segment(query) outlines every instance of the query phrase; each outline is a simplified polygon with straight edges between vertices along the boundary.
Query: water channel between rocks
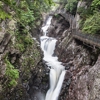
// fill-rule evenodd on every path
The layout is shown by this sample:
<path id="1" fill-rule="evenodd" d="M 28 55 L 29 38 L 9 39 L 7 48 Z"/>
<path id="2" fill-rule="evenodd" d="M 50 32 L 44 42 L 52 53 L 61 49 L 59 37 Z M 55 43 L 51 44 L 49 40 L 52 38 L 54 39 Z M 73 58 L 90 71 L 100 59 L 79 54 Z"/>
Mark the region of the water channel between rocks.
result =
<path id="1" fill-rule="evenodd" d="M 52 18 L 52 16 L 49 16 L 49 17 L 46 23 L 42 28 L 44 35 L 40 37 L 41 44 L 41 48 L 44 54 L 43 60 L 47 63 L 46 64 L 50 70 L 49 76 L 50 80 L 50 87 L 46 94 L 45 99 L 46 100 L 58 100 L 59 95 L 60 93 L 64 78 L 66 72 L 65 68 L 62 64 L 62 63 L 58 61 L 58 57 L 53 56 L 57 40 L 54 38 L 46 36 L 46 35 L 48 31 L 47 31 L 50 26 Z"/>

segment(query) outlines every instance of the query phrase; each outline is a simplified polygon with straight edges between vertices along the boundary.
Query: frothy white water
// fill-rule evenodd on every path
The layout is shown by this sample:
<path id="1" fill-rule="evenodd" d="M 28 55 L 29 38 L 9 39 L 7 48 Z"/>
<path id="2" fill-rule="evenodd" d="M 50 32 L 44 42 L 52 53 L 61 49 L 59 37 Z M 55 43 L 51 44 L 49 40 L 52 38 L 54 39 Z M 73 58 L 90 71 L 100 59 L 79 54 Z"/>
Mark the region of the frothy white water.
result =
<path id="1" fill-rule="evenodd" d="M 63 83 L 64 77 L 66 73 L 66 70 L 64 70 L 63 72 L 62 70 L 61 76 L 60 74 L 59 80 L 55 89 L 53 92 L 53 94 L 51 100 L 58 100 L 59 94 Z"/>
<path id="2" fill-rule="evenodd" d="M 44 33 L 45 36 L 47 32 L 47 30 L 49 27 L 51 23 L 52 16 L 50 16 L 47 21 L 45 26 L 42 27 L 42 29 Z"/>
<path id="3" fill-rule="evenodd" d="M 46 53 L 52 56 L 53 55 L 56 43 L 57 40 L 56 39 L 50 38 L 46 36 L 43 36 L 40 38 L 41 42 L 41 47 L 44 52 L 44 56 L 45 54 L 46 56 L 45 52 Z M 51 47 L 52 45 L 52 49 Z M 52 42 L 51 43 L 51 41 L 52 41 Z"/>
<path id="4" fill-rule="evenodd" d="M 52 17 L 51 16 L 48 20 L 46 25 L 48 26 L 44 26 L 42 29 L 44 33 L 44 36 L 41 36 L 40 41 L 41 39 L 41 49 L 43 50 L 44 54 L 43 60 L 46 61 L 46 64 L 51 67 L 50 70 L 50 76 L 49 74 L 50 80 L 50 87 L 46 94 L 45 100 L 58 100 L 59 95 L 62 85 L 66 71 L 65 72 L 65 68 L 62 64 L 61 66 L 61 62 L 58 61 L 58 57 L 55 57 L 53 56 L 55 48 L 56 42 L 57 40 L 54 38 L 46 36 L 47 29 L 49 29 L 46 27 L 49 27 L 51 22 Z"/>

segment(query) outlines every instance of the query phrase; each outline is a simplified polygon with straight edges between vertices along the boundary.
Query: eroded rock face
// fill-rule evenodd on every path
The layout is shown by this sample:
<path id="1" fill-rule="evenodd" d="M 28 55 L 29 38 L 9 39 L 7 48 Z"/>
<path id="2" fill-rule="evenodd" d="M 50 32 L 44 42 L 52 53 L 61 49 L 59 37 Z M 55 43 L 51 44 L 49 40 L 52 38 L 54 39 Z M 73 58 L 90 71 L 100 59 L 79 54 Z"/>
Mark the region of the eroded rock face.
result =
<path id="1" fill-rule="evenodd" d="M 100 71 L 99 67 L 100 61 L 100 56 L 99 56 L 97 61 L 95 65 L 93 66 L 85 65 L 87 66 L 82 66 L 82 69 L 81 67 L 80 71 L 77 72 L 76 73 L 77 70 L 74 71 L 76 72 L 74 75 L 73 75 L 71 84 L 69 90 L 69 95 L 68 95 L 66 100 L 99 100 L 100 98 L 100 90 L 99 92 L 100 87 L 99 84 L 100 86 L 99 75 L 100 77 L 99 73 Z"/>
<path id="2" fill-rule="evenodd" d="M 49 69 L 47 69 L 47 67 L 42 61 L 40 62 L 39 62 L 37 67 L 33 70 L 32 76 L 29 82 L 29 84 L 30 88 L 28 92 L 30 95 L 31 100 L 45 100 L 42 98 L 44 98 L 46 93 L 49 88 Z"/>
<path id="3" fill-rule="evenodd" d="M 19 38 L 22 36 L 17 37 L 16 34 L 14 34 L 8 33 L 6 29 L 13 27 L 13 26 L 9 26 L 9 19 L 8 22 L 7 20 L 5 25 L 5 22 L 4 20 L 2 23 L 0 23 L 1 28 L 0 33 L 1 33 L 0 36 L 0 100 L 30 100 L 30 98 L 31 92 L 29 95 L 28 91 L 29 91 L 31 87 L 32 89 L 33 81 L 31 85 L 30 84 L 30 80 L 33 80 L 35 84 L 39 85 L 40 84 L 42 79 L 40 78 L 40 83 L 34 81 L 38 80 L 36 79 L 32 79 L 33 75 L 36 75 L 33 73 L 37 73 L 38 74 L 42 69 L 44 72 L 44 68 L 40 67 L 43 65 L 41 63 L 40 65 L 41 59 L 42 54 L 40 48 L 35 40 L 32 40 L 32 38 L 30 34 L 26 35 L 25 45 L 23 42 L 18 42 L 22 40 L 17 41 L 17 38 Z M 9 75 L 6 74 L 9 67 Z M 9 31 L 12 32 L 13 32 L 16 26 L 14 26 L 13 30 Z M 18 78 L 15 79 L 17 80 L 13 80 L 13 76 Z M 19 72 L 19 77 L 15 75 Z M 13 84 L 15 83 L 11 83 L 9 82 L 14 82 L 13 81 L 18 83 Z M 18 71 L 16 74 L 16 70 L 18 70 Z M 41 73 L 39 75 L 40 77 L 43 75 L 40 75 Z M 32 91 L 31 91 L 32 93 L 34 92 Z M 27 47 L 26 45 L 27 43 Z M 11 25 L 12 23 L 10 24 Z"/>
<path id="4" fill-rule="evenodd" d="M 86 44 L 83 44 L 83 42 L 76 40 L 72 37 L 71 30 L 67 28 L 62 29 L 62 25 L 63 21 L 60 21 L 60 22 L 58 25 L 56 21 L 57 19 L 53 19 L 53 24 L 50 29 L 49 36 L 57 37 L 58 41 L 57 43 L 55 52 L 59 59 L 65 67 L 67 71 L 66 73 L 64 82 L 62 88 L 59 98 L 59 100 L 99 100 L 100 98 L 100 84 L 99 76 L 100 67 L 99 69 L 100 61 L 100 52 L 96 47 L 95 49 L 90 47 Z M 61 18 L 58 19 L 58 20 L 65 20 Z M 56 32 L 60 34 L 55 34 Z M 58 28 L 59 26 L 59 30 L 58 32 Z M 56 26 L 57 28 L 55 28 Z"/>
<path id="5" fill-rule="evenodd" d="M 70 27 L 70 26 L 69 22 L 65 20 L 65 18 L 60 15 L 56 15 L 58 16 L 53 16 L 53 17 L 50 28 L 48 30 L 48 34 L 47 35 L 51 37 L 54 37 L 58 39 L 61 39 L 62 35 L 62 31 L 63 32 Z"/>
<path id="6" fill-rule="evenodd" d="M 1 53 L 0 51 L 0 79 L 1 77 L 0 84 L 0 100 L 29 100 L 29 95 L 27 91 L 31 88 L 29 85 L 29 80 L 31 79 L 33 71 L 34 72 L 36 72 L 36 70 L 34 70 L 38 65 L 38 64 L 41 60 L 41 55 L 40 53 L 41 51 L 37 45 L 37 42 L 36 44 L 34 40 L 34 44 L 30 47 L 25 49 L 27 50 L 26 51 L 22 53 L 21 51 L 14 46 L 17 43 L 13 44 L 12 39 L 14 37 L 10 38 L 9 39 L 10 34 L 8 35 L 4 35 L 3 41 L 2 39 L 0 46 L 2 51 Z M 9 84 L 9 80 L 6 78 L 9 76 L 6 76 L 7 67 L 7 63 L 5 62 L 6 58 L 8 59 L 10 63 L 14 66 L 15 69 L 18 69 L 19 73 L 19 79 L 15 80 L 18 82 L 16 86 L 16 87 L 11 86 L 10 88 Z M 37 72 L 39 69 L 40 68 L 37 68 Z"/>
<path id="7" fill-rule="evenodd" d="M 98 79 L 99 75 L 99 71 L 100 55 L 98 58 L 98 51 L 96 51 L 92 49 L 85 46 L 79 44 L 79 40 L 77 43 L 75 40 L 73 40 L 69 43 L 71 44 L 68 44 L 66 48 L 62 49 L 59 48 L 58 50 L 59 58 L 60 61 L 64 63 L 62 64 L 67 67 L 65 68 L 71 73 L 72 77 L 69 78 L 71 85 L 70 83 L 70 87 L 67 88 L 66 93 L 65 93 L 67 98 L 65 99 L 60 99 L 63 100 L 99 100 L 99 92 L 100 94 L 99 87 L 100 89 L 99 82 L 99 77 Z M 68 81 L 65 82 L 68 83 Z"/>

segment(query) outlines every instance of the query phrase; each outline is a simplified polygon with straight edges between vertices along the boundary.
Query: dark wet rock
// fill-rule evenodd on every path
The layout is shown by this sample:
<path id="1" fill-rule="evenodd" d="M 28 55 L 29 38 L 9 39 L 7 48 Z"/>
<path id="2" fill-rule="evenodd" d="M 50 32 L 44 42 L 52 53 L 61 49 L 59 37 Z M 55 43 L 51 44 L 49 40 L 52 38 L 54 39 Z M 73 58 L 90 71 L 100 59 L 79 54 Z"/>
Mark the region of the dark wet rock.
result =
<path id="1" fill-rule="evenodd" d="M 11 34 L 7 33 L 5 33 L 4 37 L 1 42 L 0 45 L 0 53 L 3 53 L 5 48 L 7 47 L 7 45 L 9 42 L 11 38 Z"/>
<path id="2" fill-rule="evenodd" d="M 30 88 L 28 93 L 30 94 L 31 98 L 35 97 L 36 95 L 36 91 L 38 94 L 39 90 L 40 92 L 46 94 L 47 91 L 49 87 L 49 72 L 47 66 L 45 68 L 45 65 L 41 62 L 40 62 L 37 67 L 33 70 L 33 74 L 31 80 L 30 78 L 29 84 Z M 31 99 L 34 100 L 36 99 Z M 38 100 L 37 98 L 36 100 Z"/>
<path id="3" fill-rule="evenodd" d="M 50 28 L 48 30 L 48 36 L 57 38 L 58 39 L 62 37 L 62 32 L 63 34 L 64 30 L 68 29 L 70 26 L 69 22 L 65 20 L 66 19 L 61 16 L 59 14 L 58 17 L 53 16 L 52 22 Z"/>
<path id="4" fill-rule="evenodd" d="M 61 91 L 59 97 L 59 99 L 57 100 L 65 100 L 66 95 L 67 97 L 68 92 L 67 92 L 71 82 L 71 79 L 72 75 L 70 71 L 66 71 L 65 77 L 64 80 Z"/>

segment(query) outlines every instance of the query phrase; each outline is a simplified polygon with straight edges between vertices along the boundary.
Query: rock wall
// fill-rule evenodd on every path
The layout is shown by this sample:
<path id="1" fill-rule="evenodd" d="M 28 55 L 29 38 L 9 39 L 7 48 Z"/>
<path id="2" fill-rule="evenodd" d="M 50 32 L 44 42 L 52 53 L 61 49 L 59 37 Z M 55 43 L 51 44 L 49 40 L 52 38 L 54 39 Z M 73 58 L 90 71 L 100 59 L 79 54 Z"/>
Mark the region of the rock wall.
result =
<path id="1" fill-rule="evenodd" d="M 70 30 L 69 27 L 64 27 L 63 24 L 64 21 L 67 26 L 68 26 L 68 22 L 61 16 L 57 16 L 53 18 L 51 26 L 49 33 L 49 36 L 52 36 L 57 38 L 58 40 L 56 47 L 56 48 L 55 52 L 59 59 L 65 67 L 67 71 L 66 74 L 62 89 L 61 94 L 60 92 L 59 100 L 99 100 L 100 98 L 99 94 L 100 94 L 99 88 L 100 88 L 99 76 L 99 72 L 100 54 L 100 50 L 97 48 L 93 48 L 89 45 L 82 42 L 78 40 L 73 38 Z"/>
<path id="2" fill-rule="evenodd" d="M 42 54 L 38 43 L 34 40 L 33 40 L 31 35 L 30 34 L 23 34 L 21 31 L 23 29 L 21 26 L 21 30 L 18 26 L 17 27 L 18 23 L 13 21 L 14 20 L 9 20 L 5 20 L 0 23 L 0 59 L 0 100 L 30 100 L 30 97 L 31 93 L 29 92 L 32 87 L 33 83 L 33 82 L 29 82 L 33 80 L 33 77 L 38 77 L 41 73 L 38 76 L 36 75 L 40 72 L 42 72 L 42 70 L 44 68 L 39 67 L 43 65 L 41 63 L 40 65 L 41 59 Z M 19 32 L 18 34 L 14 31 L 18 28 L 19 28 L 18 32 Z M 38 85 L 41 83 L 37 82 L 34 82 L 34 83 Z M 38 80 L 36 79 L 34 79 L 34 81 Z M 33 33 L 36 34 L 38 33 Z M 15 24 L 17 23 L 17 25 Z M 21 32 L 21 34 L 19 33 Z M 13 33 L 14 32 L 16 33 Z"/>

